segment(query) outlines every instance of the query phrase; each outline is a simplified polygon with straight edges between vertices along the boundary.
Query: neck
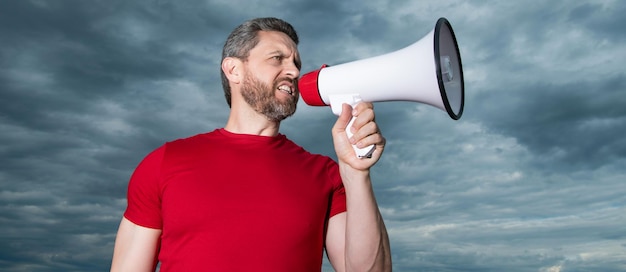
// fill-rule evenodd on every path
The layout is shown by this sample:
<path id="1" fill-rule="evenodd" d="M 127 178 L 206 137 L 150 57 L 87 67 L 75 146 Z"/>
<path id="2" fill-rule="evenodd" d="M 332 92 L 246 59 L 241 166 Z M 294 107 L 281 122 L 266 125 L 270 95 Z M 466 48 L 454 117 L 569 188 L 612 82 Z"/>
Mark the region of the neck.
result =
<path id="1" fill-rule="evenodd" d="M 269 121 L 264 115 L 260 114 L 249 107 L 241 107 L 237 105 L 232 105 L 229 117 L 224 129 L 230 132 L 240 134 L 246 134 L 264 136 L 274 136 L 278 135 L 280 125 L 280 121 Z"/>

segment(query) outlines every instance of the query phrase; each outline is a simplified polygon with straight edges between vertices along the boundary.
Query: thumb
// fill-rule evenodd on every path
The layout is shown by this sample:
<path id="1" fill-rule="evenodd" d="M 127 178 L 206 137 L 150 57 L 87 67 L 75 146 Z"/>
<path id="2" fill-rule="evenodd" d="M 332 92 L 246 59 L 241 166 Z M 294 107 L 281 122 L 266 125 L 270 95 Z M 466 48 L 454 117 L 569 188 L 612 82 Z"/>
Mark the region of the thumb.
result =
<path id="1" fill-rule="evenodd" d="M 347 129 L 346 128 L 352 117 L 352 107 L 348 104 L 344 103 L 343 105 L 342 103 L 342 111 L 333 127 L 333 131 L 338 132 L 343 132 Z"/>

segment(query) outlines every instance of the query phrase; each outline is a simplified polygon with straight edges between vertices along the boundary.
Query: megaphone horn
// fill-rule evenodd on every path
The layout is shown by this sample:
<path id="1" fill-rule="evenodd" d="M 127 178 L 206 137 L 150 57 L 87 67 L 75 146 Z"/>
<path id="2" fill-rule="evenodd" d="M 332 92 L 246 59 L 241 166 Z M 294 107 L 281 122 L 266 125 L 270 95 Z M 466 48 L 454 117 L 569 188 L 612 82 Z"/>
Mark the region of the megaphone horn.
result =
<path id="1" fill-rule="evenodd" d="M 464 105 L 464 83 L 461 59 L 456 39 L 450 23 L 446 18 L 439 18 L 433 30 L 421 39 L 409 46 L 397 51 L 374 57 L 355 61 L 333 66 L 324 65 L 320 68 L 305 74 L 300 79 L 298 85 L 302 98 L 310 106 L 331 106 L 333 113 L 340 115 L 343 102 L 354 106 L 361 101 L 375 102 L 390 101 L 411 101 L 423 103 L 433 106 L 447 112 L 452 119 L 457 120 L 462 116 Z M 371 157 L 373 146 L 359 150 L 355 147 L 358 157 Z"/>

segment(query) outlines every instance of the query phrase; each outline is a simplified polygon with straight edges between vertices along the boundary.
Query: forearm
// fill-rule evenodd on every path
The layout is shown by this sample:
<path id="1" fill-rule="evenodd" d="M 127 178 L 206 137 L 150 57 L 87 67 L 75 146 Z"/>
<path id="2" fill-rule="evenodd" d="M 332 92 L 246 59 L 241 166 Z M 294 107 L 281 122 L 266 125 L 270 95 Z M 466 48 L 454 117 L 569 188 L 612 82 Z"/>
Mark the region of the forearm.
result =
<path id="1" fill-rule="evenodd" d="M 347 271 L 391 271 L 391 261 L 389 241 L 385 225 L 377 205 L 368 171 L 355 171 L 349 168 L 341 170 L 346 190 L 347 212 L 346 227 L 345 262 Z"/>

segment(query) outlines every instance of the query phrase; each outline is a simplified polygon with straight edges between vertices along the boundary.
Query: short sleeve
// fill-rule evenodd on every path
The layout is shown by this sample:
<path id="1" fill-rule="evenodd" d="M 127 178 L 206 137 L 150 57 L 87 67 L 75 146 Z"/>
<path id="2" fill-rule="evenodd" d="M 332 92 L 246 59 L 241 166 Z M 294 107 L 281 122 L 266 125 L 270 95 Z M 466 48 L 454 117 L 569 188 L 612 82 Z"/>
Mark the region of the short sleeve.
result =
<path id="1" fill-rule="evenodd" d="M 165 146 L 161 146 L 149 154 L 142 160 L 133 173 L 129 182 L 127 194 L 127 207 L 123 217 L 140 226 L 157 229 L 162 229 L 161 202 L 161 193 L 159 181 L 160 177 L 161 167 L 165 151 Z"/>
<path id="2" fill-rule="evenodd" d="M 346 198 L 345 189 L 342 182 L 339 171 L 338 165 L 333 160 L 328 169 L 329 177 L 333 184 L 333 189 L 330 210 L 329 217 L 333 217 L 333 216 L 343 212 L 347 211 L 346 202 Z"/>

